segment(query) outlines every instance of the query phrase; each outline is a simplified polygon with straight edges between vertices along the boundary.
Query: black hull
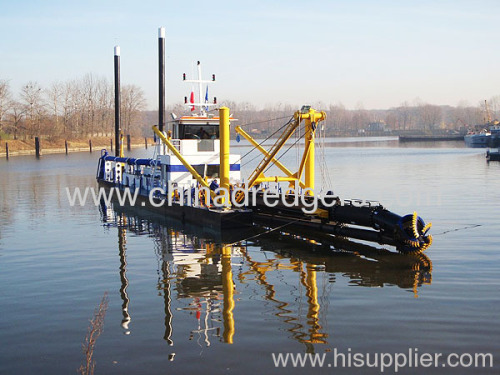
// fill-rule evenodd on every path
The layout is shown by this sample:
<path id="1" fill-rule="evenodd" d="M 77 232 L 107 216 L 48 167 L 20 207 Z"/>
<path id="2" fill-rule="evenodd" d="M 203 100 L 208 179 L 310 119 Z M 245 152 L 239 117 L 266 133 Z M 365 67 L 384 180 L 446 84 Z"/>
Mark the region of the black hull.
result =
<path id="1" fill-rule="evenodd" d="M 500 161 L 500 151 L 494 152 L 487 151 L 486 157 L 487 161 Z"/>
<path id="2" fill-rule="evenodd" d="M 121 207 L 123 209 L 128 207 L 136 210 L 145 211 L 161 216 L 161 217 L 177 221 L 183 225 L 188 224 L 203 228 L 206 232 L 218 233 L 230 230 L 237 230 L 253 226 L 252 210 L 230 210 L 226 211 L 209 209 L 200 207 L 182 206 L 174 202 L 170 205 L 164 204 L 159 207 L 152 205 L 148 197 L 139 194 L 134 207 L 127 206 Z M 118 187 L 114 184 L 106 181 L 99 180 L 99 186 L 108 189 Z M 114 195 L 113 200 L 116 206 L 120 206 Z M 160 200 L 154 199 L 155 203 L 160 204 Z"/>

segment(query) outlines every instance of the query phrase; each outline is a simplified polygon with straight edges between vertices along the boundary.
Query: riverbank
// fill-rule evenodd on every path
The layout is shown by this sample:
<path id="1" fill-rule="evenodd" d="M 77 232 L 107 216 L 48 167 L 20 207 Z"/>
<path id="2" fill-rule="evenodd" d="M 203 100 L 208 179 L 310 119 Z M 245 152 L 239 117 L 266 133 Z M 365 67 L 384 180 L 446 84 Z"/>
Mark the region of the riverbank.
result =
<path id="1" fill-rule="evenodd" d="M 84 139 L 82 138 L 70 140 L 58 139 L 43 139 L 40 141 L 41 147 L 41 155 L 44 155 L 69 152 L 67 153 L 97 151 L 103 148 L 111 150 L 111 138 L 107 137 L 95 137 L 90 139 Z M 0 140 L 0 157 L 6 157 L 7 153 L 6 144 L 8 144 L 8 157 L 24 155 L 36 155 L 34 138 L 26 140 Z M 130 148 L 137 148 L 150 146 L 155 143 L 152 138 L 131 137 L 130 144 Z M 125 150 L 126 148 L 126 138 L 125 141 Z M 67 144 L 67 152 L 66 149 L 66 142 Z"/>

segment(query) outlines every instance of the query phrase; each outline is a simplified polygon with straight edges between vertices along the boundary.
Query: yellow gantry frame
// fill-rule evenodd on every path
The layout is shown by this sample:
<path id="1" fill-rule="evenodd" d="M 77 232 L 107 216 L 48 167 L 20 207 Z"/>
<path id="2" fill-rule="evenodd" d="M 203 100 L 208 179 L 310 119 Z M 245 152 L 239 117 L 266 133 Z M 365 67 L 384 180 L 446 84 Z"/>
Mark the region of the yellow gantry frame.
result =
<path id="1" fill-rule="evenodd" d="M 274 157 L 271 157 L 271 162 L 284 172 L 288 177 L 270 177 L 268 178 L 264 177 L 258 178 L 256 183 L 267 181 L 272 182 L 289 181 L 293 181 L 298 180 L 291 171 L 278 160 Z M 249 142 L 258 150 L 267 157 L 269 158 L 270 154 L 258 143 L 247 133 L 239 126 L 234 129 L 241 135 Z M 300 187 L 305 188 L 305 185 L 299 180 Z"/>
<path id="2" fill-rule="evenodd" d="M 301 188 L 309 188 L 308 195 L 312 195 L 314 189 L 315 171 L 314 167 L 315 161 L 315 132 L 317 123 L 326 119 L 326 114 L 324 111 L 318 112 L 313 109 L 309 108 L 295 112 L 294 117 L 294 121 L 286 128 L 284 132 L 272 147 L 269 152 L 263 148 L 247 133 L 239 126 L 235 127 L 236 132 L 241 135 L 251 143 L 257 149 L 264 154 L 264 158 L 258 166 L 252 173 L 247 185 L 248 189 L 253 186 L 262 182 L 278 182 L 282 181 L 289 182 L 291 187 L 296 180 Z M 305 146 L 299 169 L 296 173 L 293 173 L 275 158 L 286 142 L 293 134 L 302 120 L 305 120 Z M 263 172 L 271 163 L 275 164 L 278 168 L 286 174 L 286 177 L 272 176 L 274 177 L 264 177 Z M 305 177 L 304 182 L 300 179 L 305 169 Z"/>

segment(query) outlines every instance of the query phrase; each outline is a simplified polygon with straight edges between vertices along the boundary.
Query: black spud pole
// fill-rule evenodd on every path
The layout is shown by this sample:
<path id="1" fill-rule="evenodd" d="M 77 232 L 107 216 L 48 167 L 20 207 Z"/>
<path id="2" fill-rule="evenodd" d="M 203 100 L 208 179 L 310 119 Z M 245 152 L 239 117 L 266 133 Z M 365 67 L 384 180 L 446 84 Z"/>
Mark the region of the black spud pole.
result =
<path id="1" fill-rule="evenodd" d="M 163 132 L 164 128 L 164 122 L 165 100 L 165 29 L 160 26 L 159 31 L 158 47 L 159 61 L 159 113 L 158 126 L 159 130 Z"/>
<path id="2" fill-rule="evenodd" d="M 114 77 L 115 99 L 115 156 L 120 157 L 120 138 L 121 134 L 120 123 L 120 47 L 115 45 L 114 50 Z"/>

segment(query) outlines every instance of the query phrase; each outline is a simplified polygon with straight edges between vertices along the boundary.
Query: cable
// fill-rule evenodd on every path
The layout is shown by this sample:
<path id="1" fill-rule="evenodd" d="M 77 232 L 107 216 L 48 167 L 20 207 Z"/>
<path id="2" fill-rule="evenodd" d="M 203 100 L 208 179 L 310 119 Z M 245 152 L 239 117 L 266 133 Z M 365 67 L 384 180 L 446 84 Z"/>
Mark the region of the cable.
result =
<path id="1" fill-rule="evenodd" d="M 279 128 L 274 132 L 258 144 L 260 146 L 280 131 L 285 127 L 290 124 L 291 120 L 292 122 L 294 118 L 293 115 L 289 120 L 289 121 Z M 240 160 L 249 155 L 249 154 L 257 149 L 255 146 L 254 148 L 253 148 L 240 158 Z M 244 166 L 255 159 L 256 157 L 255 157 L 249 161 L 248 161 L 244 163 L 240 165 L 243 166 Z M 259 156 L 261 155 L 257 155 L 257 158 Z M 288 118 L 289 116 L 285 117 Z"/>
<path id="2" fill-rule="evenodd" d="M 278 160 L 287 152 L 288 152 L 289 149 L 298 143 L 302 137 L 301 135 L 298 139 L 296 137 L 296 141 L 290 146 L 289 147 L 280 157 L 275 160 Z M 246 162 L 247 163 L 242 164 L 243 166 L 247 164 L 256 159 L 256 158 L 262 156 L 259 154 L 254 157 Z M 300 126 L 299 129 L 300 131 Z M 267 169 L 266 170 L 267 172 Z"/>
<path id="3" fill-rule="evenodd" d="M 284 117 L 280 117 L 268 120 L 261 121 L 240 125 L 240 127 L 242 127 L 246 126 L 259 124 L 273 121 L 278 120 L 284 119 L 287 118 L 291 117 L 289 116 L 282 116 Z"/>
<path id="4" fill-rule="evenodd" d="M 304 133 L 292 144 L 278 157 L 275 158 L 277 161 L 281 159 L 286 153 L 302 139 L 305 135 L 305 130 Z M 263 173 L 267 172 L 275 163 L 274 162 L 270 164 Z M 300 127 L 299 128 L 300 130 Z"/>
<path id="5" fill-rule="evenodd" d="M 328 189 L 333 189 L 333 182 L 329 172 L 328 165 L 326 162 L 326 156 L 325 149 L 326 151 L 325 143 L 326 133 L 325 128 L 323 123 L 319 130 L 319 134 L 320 140 L 319 144 L 320 152 L 320 166 L 322 182 L 321 190 L 326 187 Z"/>
<path id="6" fill-rule="evenodd" d="M 248 241 L 249 240 L 254 239 L 261 236 L 272 232 L 283 228 L 287 226 L 295 223 L 301 220 L 300 218 L 297 219 L 292 221 L 284 224 L 280 226 L 273 228 L 270 229 L 264 232 L 256 234 L 241 240 L 239 240 L 230 244 L 227 244 L 227 246 L 232 246 L 239 243 Z"/>

